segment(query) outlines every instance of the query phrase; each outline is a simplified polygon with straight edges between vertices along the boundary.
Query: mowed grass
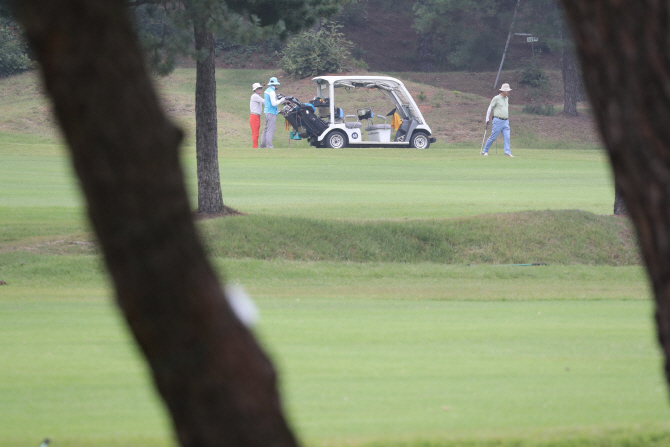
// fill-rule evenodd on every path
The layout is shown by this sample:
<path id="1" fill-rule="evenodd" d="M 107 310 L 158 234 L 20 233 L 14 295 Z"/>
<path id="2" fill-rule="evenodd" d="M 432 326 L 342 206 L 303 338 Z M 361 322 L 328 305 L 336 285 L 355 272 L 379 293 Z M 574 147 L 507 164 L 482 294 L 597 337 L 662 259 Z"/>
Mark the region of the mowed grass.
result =
<path id="1" fill-rule="evenodd" d="M 441 218 L 528 210 L 565 209 L 579 209 L 600 214 L 611 214 L 613 199 L 609 167 L 602 151 L 517 150 L 517 160 L 499 156 L 479 158 L 477 149 L 438 149 L 422 151 L 383 149 L 353 149 L 337 151 L 318 149 L 251 150 L 243 149 L 223 149 L 222 183 L 228 205 L 248 212 L 339 219 L 396 219 Z"/>
<path id="2" fill-rule="evenodd" d="M 460 445 L 459 440 L 521 440 L 535 446 L 538 440 L 582 437 L 594 441 L 665 432 L 668 427 L 667 391 L 661 373 L 660 358 L 653 331 L 650 305 L 641 267 L 603 267 L 565 266 L 541 268 L 454 267 L 379 265 L 332 265 L 271 261 L 240 261 L 220 259 L 218 264 L 249 288 L 262 312 L 257 334 L 280 368 L 285 406 L 297 431 L 308 445 L 330 445 L 428 440 L 441 445 Z M 170 439 L 168 424 L 147 377 L 146 370 L 109 298 L 97 257 L 89 255 L 65 256 L 56 265 L 51 256 L 27 255 L 20 264 L 4 253 L 2 261 L 21 271 L 12 287 L 3 288 L 0 300 L 0 388 L 3 429 L 0 445 L 23 445 L 47 435 L 67 445 L 160 445 Z M 567 290 L 591 289 L 589 296 L 532 296 L 549 277 L 548 288 L 564 285 Z M 443 283 L 443 296 L 425 296 L 420 286 Z"/>
<path id="3" fill-rule="evenodd" d="M 224 201 L 248 216 L 197 222 L 221 278 L 242 284 L 256 300 L 262 315 L 255 332 L 280 369 L 282 395 L 293 426 L 306 445 L 489 446 L 661 446 L 670 443 L 667 397 L 653 325 L 650 293 L 629 222 L 609 216 L 613 201 L 610 170 L 600 150 L 552 150 L 515 147 L 516 159 L 477 156 L 479 147 L 437 145 L 426 151 L 381 149 L 327 151 L 289 143 L 283 128 L 277 133 L 275 150 L 246 149 L 246 81 L 267 72 L 224 72 L 229 88 L 220 90 L 220 160 Z M 62 144 L 48 132 L 0 134 L 0 278 L 8 283 L 0 289 L 0 446 L 36 445 L 47 435 L 60 445 L 170 446 L 170 425 L 141 360 L 120 317 Z M 190 130 L 193 74 L 183 70 L 160 82 L 168 108 Z M 191 198 L 195 197 L 195 155 L 190 134 L 182 152 Z M 5 112 L 36 110 L 29 100 L 16 109 L 0 109 L 0 125 Z M 20 119 L 6 120 L 14 132 Z M 530 261 L 547 266 L 512 266 Z"/>

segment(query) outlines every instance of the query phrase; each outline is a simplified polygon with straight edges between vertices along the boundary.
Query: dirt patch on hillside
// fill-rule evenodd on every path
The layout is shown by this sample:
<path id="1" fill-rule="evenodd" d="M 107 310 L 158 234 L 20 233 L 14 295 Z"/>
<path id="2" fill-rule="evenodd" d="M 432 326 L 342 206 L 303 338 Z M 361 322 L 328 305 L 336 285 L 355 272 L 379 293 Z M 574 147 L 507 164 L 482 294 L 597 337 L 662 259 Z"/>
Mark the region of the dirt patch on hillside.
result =
<path id="1" fill-rule="evenodd" d="M 430 85 L 447 90 L 469 93 L 491 98 L 499 93 L 498 88 L 493 87 L 498 72 L 469 72 L 427 73 L 407 72 L 405 73 L 395 73 L 399 78 L 408 80 L 418 83 Z M 516 70 L 510 70 L 501 72 L 498 84 L 509 83 L 513 90 L 510 94 L 510 102 L 523 105 L 537 103 L 563 105 L 563 84 L 561 71 L 556 70 L 546 71 L 549 81 L 547 88 L 539 89 L 520 84 L 520 72 Z"/>
<path id="2" fill-rule="evenodd" d="M 9 77 L 3 79 L 0 91 L 0 131 L 14 133 L 33 134 L 52 138 L 57 136 L 56 123 L 50 106 L 43 90 L 37 71 L 30 71 L 23 74 Z"/>

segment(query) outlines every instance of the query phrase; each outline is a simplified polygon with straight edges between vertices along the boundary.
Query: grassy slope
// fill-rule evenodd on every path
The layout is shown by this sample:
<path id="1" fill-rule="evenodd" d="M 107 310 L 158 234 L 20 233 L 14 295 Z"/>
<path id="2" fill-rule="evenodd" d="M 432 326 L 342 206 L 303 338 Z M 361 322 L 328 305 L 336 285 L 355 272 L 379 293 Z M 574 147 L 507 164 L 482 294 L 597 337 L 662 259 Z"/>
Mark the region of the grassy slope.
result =
<path id="1" fill-rule="evenodd" d="M 430 263 L 447 264 L 502 264 L 535 263 L 608 265 L 633 265 L 639 262 L 636 245 L 627 221 L 583 212 L 562 211 L 558 212 L 530 212 L 487 216 L 448 220 L 384 221 L 357 223 L 295 218 L 276 218 L 263 216 L 241 217 L 205 222 L 201 225 L 212 254 L 225 257 L 321 261 Z"/>
<path id="2" fill-rule="evenodd" d="M 438 140 L 435 148 L 456 147 L 469 147 L 476 152 L 481 143 L 484 127 L 483 118 L 494 91 L 485 90 L 481 85 L 487 78 L 485 74 L 451 73 L 424 74 L 406 72 L 395 74 L 405 81 L 409 91 L 416 99 L 421 91 L 427 98 L 419 102 L 422 112 Z M 514 148 L 549 148 L 553 149 L 576 148 L 595 148 L 600 144 L 588 109 L 575 118 L 559 114 L 553 117 L 530 115 L 522 112 L 524 102 L 522 93 L 512 93 L 510 98 L 512 121 L 512 139 Z M 221 147 L 249 147 L 250 131 L 248 127 L 248 101 L 251 83 L 256 82 L 266 83 L 270 76 L 282 75 L 275 70 L 217 70 L 219 136 L 222 140 Z M 56 132 L 46 113 L 48 109 L 36 85 L 36 76 L 31 73 L 3 80 L 3 92 L 0 97 L 0 131 L 54 137 Z M 187 144 L 194 144 L 194 69 L 178 69 L 170 76 L 156 81 L 161 88 L 165 109 L 187 130 Z M 388 113 L 391 105 L 374 92 L 339 92 L 338 105 L 348 114 L 354 114 L 357 107 L 370 106 L 378 113 Z M 282 77 L 281 93 L 293 95 L 304 101 L 311 99 L 317 90 L 310 79 L 298 80 Z M 288 147 L 288 135 L 281 116 L 278 121 L 275 147 Z M 292 142 L 292 148 L 306 147 L 306 142 Z M 517 76 L 515 72 L 507 72 L 510 77 Z M 515 94 L 520 95 L 515 103 Z"/>
<path id="3" fill-rule="evenodd" d="M 272 152 L 242 149 L 246 136 L 246 83 L 269 72 L 223 72 L 220 105 L 222 178 L 226 201 L 253 216 L 200 222 L 221 273 L 247 286 L 263 312 L 258 332 L 281 367 L 287 405 L 300 434 L 312 444 L 373 443 L 423 445 L 458 445 L 484 442 L 488 445 L 590 445 L 597 442 L 628 445 L 665 445 L 669 413 L 650 321 L 649 293 L 626 224 L 607 215 L 613 201 L 609 173 L 602 154 L 596 151 L 520 151 L 516 164 L 497 156 L 481 161 L 472 150 L 387 151 L 317 151 L 300 145 Z M 19 129 L 15 120 L 39 100 L 26 98 L 24 106 L 0 110 L 0 118 L 14 134 L 0 134 L 0 160 L 4 168 L 0 185 L 0 278 L 9 282 L 0 289 L 0 420 L 4 420 L 0 446 L 27 445 L 46 436 L 56 437 L 61 445 L 164 445 L 169 436 L 166 421 L 125 331 L 107 298 L 110 292 L 81 210 L 81 202 L 60 144 L 32 122 Z M 169 110 L 191 130 L 192 73 L 182 70 L 162 81 Z M 527 261 L 531 259 L 551 261 L 547 267 L 513 267 L 449 265 L 444 263 Z M 187 176 L 194 189 L 192 139 L 183 150 Z"/>

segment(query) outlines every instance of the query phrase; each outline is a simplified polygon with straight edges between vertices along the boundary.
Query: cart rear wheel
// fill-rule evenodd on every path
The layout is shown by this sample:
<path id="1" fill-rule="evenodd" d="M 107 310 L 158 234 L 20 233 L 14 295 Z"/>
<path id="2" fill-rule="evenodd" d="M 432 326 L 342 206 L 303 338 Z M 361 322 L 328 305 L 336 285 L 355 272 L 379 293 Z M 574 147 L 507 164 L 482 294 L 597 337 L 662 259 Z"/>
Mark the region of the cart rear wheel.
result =
<path id="1" fill-rule="evenodd" d="M 410 147 L 420 149 L 425 149 L 429 148 L 430 144 L 430 140 L 428 135 L 424 132 L 415 132 L 412 136 L 410 142 Z"/>
<path id="2" fill-rule="evenodd" d="M 341 131 L 335 130 L 326 136 L 325 142 L 327 147 L 337 149 L 345 147 L 347 144 L 347 138 L 345 134 Z"/>

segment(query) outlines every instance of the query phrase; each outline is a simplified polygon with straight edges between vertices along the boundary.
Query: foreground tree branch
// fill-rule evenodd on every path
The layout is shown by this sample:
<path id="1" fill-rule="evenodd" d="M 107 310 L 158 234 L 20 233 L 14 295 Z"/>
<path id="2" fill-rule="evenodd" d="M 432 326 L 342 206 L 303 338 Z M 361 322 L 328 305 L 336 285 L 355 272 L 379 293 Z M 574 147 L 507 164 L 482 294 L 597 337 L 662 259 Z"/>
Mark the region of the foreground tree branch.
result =
<path id="1" fill-rule="evenodd" d="M 88 204 L 88 211 L 116 289 L 117 301 L 153 373 L 154 381 L 170 412 L 178 438 L 183 446 L 293 446 L 297 444 L 282 415 L 273 367 L 251 335 L 232 312 L 197 237 L 178 160 L 179 131 L 161 112 L 128 19 L 125 0 L 14 0 L 13 7 L 26 32 L 30 44 L 41 65 L 43 80 L 68 146 Z"/>
<path id="2" fill-rule="evenodd" d="M 650 0 L 630 2 L 615 0 L 561 0 L 571 23 L 577 45 L 587 91 L 614 170 L 615 187 L 624 197 L 626 208 L 636 227 L 643 255 L 652 283 L 655 297 L 658 337 L 665 355 L 666 378 L 670 381 L 670 140 L 667 135 L 670 115 L 670 2 Z"/>

